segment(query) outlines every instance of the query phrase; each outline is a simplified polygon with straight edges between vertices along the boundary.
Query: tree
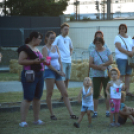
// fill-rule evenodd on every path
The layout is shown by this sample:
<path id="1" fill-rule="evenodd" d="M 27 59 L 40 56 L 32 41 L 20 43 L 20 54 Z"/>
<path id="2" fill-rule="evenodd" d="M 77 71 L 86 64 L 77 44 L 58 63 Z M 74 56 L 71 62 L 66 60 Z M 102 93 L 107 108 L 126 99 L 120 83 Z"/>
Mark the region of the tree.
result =
<path id="1" fill-rule="evenodd" d="M 59 1 L 51 0 L 8 0 L 8 2 L 7 0 L 5 4 L 5 1 L 4 1 L 0 3 L 1 8 L 3 8 L 3 13 L 7 15 L 16 16 L 58 16 L 62 14 L 63 14 L 63 12 L 66 8 L 68 4 L 68 1 L 70 0 L 57 0 Z M 5 10 L 5 5 L 6 3 L 6 8 L 9 10 Z"/>

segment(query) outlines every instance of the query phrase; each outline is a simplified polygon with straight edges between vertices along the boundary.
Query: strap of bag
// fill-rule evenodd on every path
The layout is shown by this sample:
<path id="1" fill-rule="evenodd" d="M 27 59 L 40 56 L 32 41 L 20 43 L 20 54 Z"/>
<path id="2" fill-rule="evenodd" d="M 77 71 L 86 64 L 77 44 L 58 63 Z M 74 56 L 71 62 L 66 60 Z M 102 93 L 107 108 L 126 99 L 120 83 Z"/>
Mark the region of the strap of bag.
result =
<path id="1" fill-rule="evenodd" d="M 102 62 L 103 63 L 104 63 L 102 58 L 99 53 L 95 50 L 98 55 L 100 58 Z M 107 67 L 108 72 L 109 70 L 108 65 Z"/>
<path id="2" fill-rule="evenodd" d="M 119 36 L 124 43 L 126 47 L 126 48 L 128 52 L 128 48 L 126 44 L 126 43 L 123 38 Z"/>

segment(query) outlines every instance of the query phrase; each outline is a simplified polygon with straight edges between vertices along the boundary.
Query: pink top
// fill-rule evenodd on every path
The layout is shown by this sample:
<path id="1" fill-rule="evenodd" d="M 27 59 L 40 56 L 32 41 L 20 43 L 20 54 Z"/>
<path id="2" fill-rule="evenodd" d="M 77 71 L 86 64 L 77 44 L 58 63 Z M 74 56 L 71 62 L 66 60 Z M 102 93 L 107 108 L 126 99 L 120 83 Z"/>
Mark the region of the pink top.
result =
<path id="1" fill-rule="evenodd" d="M 39 57 L 39 59 L 43 58 L 43 55 L 39 52 L 32 51 Z M 24 68 L 24 70 L 31 70 L 31 66 L 29 65 L 25 65 Z M 44 64 L 42 63 L 40 63 L 42 68 L 41 67 L 40 71 L 44 71 Z M 28 59 L 29 59 L 29 58 L 28 57 Z"/>

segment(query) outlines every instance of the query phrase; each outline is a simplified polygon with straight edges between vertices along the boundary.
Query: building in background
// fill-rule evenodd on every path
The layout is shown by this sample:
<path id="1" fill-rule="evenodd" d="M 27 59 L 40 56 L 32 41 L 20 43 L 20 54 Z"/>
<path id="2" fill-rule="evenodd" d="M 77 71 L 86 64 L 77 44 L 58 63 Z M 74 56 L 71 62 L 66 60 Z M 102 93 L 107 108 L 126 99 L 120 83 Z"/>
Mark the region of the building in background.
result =
<path id="1" fill-rule="evenodd" d="M 64 14 L 73 16 L 74 14 L 74 20 L 75 18 L 76 11 L 76 7 L 75 3 L 76 1 L 78 2 L 77 9 L 77 14 L 81 14 L 77 16 L 79 16 L 80 20 L 85 19 L 106 19 L 107 13 L 107 0 L 70 0 L 69 3 L 68 7 L 67 7 L 65 12 L 64 10 Z M 111 19 L 116 18 L 134 18 L 134 0 L 111 0 L 111 17 L 112 15 Z"/>

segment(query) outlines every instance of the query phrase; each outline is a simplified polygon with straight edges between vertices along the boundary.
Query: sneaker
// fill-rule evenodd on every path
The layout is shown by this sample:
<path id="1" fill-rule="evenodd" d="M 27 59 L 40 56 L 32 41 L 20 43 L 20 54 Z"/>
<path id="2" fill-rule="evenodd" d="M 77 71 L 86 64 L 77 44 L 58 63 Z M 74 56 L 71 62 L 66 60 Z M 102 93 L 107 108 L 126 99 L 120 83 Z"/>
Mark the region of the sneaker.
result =
<path id="1" fill-rule="evenodd" d="M 45 124 L 42 120 L 38 120 L 38 121 L 32 123 L 35 125 L 44 125 Z"/>
<path id="2" fill-rule="evenodd" d="M 110 113 L 106 113 L 106 117 L 110 117 Z"/>
<path id="3" fill-rule="evenodd" d="M 59 100 L 59 102 L 63 102 L 63 98 L 62 96 Z"/>
<path id="4" fill-rule="evenodd" d="M 97 113 L 94 113 L 92 116 L 92 118 L 96 118 L 98 116 Z"/>
<path id="5" fill-rule="evenodd" d="M 115 123 L 110 123 L 110 127 L 114 127 L 115 125 Z"/>
<path id="6" fill-rule="evenodd" d="M 115 125 L 116 127 L 120 127 L 120 123 L 116 122 L 118 123 L 115 123 Z"/>
<path id="7" fill-rule="evenodd" d="M 75 121 L 74 125 L 76 128 L 80 128 L 79 123 L 76 123 Z"/>
<path id="8" fill-rule="evenodd" d="M 23 127 L 28 127 L 28 126 L 27 122 L 22 122 L 18 124 L 20 125 L 18 126 Z"/>

